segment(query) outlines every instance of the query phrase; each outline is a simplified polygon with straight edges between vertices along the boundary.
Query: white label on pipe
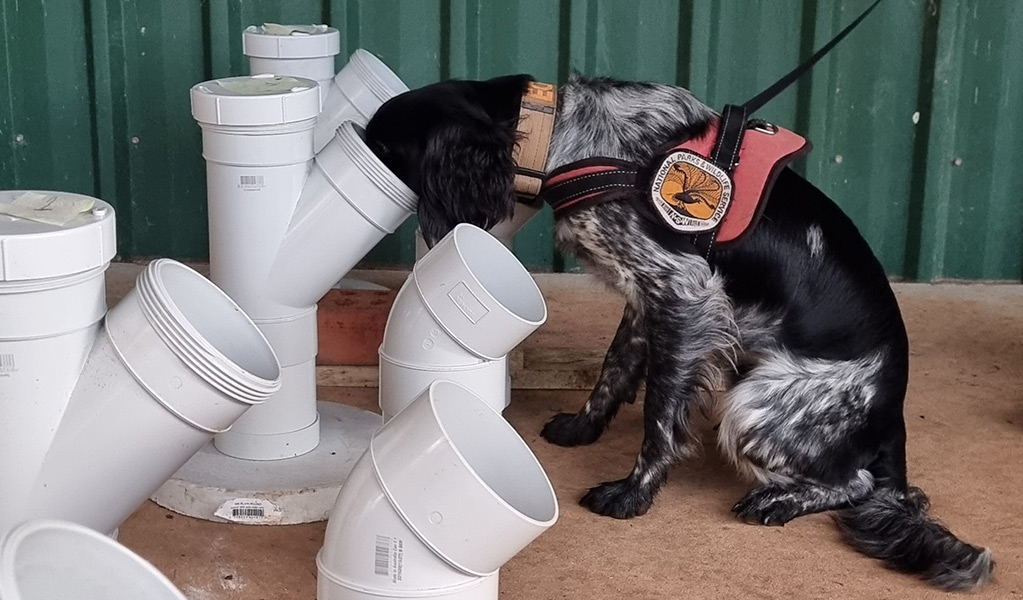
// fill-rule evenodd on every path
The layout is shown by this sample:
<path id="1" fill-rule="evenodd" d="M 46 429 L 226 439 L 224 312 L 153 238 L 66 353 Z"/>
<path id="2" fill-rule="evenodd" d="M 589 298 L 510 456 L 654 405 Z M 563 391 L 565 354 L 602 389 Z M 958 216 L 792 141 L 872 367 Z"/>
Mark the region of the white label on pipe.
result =
<path id="1" fill-rule="evenodd" d="M 245 191 L 258 191 L 265 187 L 265 180 L 263 175 L 239 175 L 239 188 Z"/>
<path id="2" fill-rule="evenodd" d="M 377 535 L 375 540 L 374 559 L 374 573 L 379 576 L 386 577 L 393 583 L 401 582 L 403 577 L 404 542 L 402 538 L 381 535 Z"/>
<path id="3" fill-rule="evenodd" d="M 214 515 L 231 522 L 253 524 L 277 524 L 282 520 L 283 512 L 277 505 L 268 500 L 256 498 L 236 498 L 225 502 L 215 511 Z"/>
<path id="4" fill-rule="evenodd" d="M 459 282 L 448 294 L 449 297 L 464 315 L 474 324 L 484 317 L 489 311 L 468 288 L 463 282 Z"/>
<path id="5" fill-rule="evenodd" d="M 15 358 L 13 354 L 0 354 L 0 376 L 5 377 L 10 376 L 10 374 L 16 371 Z"/>

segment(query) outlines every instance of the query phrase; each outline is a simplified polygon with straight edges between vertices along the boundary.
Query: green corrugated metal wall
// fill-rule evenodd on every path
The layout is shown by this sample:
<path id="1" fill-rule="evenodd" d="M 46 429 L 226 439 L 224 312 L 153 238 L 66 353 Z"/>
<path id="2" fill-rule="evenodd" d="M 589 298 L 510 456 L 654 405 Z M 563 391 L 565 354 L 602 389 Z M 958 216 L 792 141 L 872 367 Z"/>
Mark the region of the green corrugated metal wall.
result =
<path id="1" fill-rule="evenodd" d="M 686 85 L 713 106 L 747 99 L 827 40 L 867 4 L 864 0 L 291 0 L 0 0 L 0 188 L 56 188 L 93 194 L 112 202 L 118 210 L 120 251 L 123 257 L 168 256 L 199 259 L 206 255 L 205 184 L 199 130 L 189 115 L 188 87 L 202 80 L 247 72 L 239 35 L 246 25 L 264 22 L 328 22 L 342 31 L 344 57 L 359 46 L 378 54 L 413 88 L 447 77 L 480 78 L 527 71 L 541 79 L 563 81 L 569 70 Z M 1023 279 L 1023 168 L 1023 20 L 1023 2 L 1016 0 L 886 0 L 877 13 L 797 86 L 762 110 L 762 115 L 809 135 L 816 149 L 799 168 L 854 218 L 892 275 L 913 279 Z M 517 238 L 516 251 L 531 267 L 565 269 L 552 247 L 550 213 L 545 211 Z M 369 255 L 372 262 L 409 264 L 413 259 L 412 223 L 407 223 Z"/>

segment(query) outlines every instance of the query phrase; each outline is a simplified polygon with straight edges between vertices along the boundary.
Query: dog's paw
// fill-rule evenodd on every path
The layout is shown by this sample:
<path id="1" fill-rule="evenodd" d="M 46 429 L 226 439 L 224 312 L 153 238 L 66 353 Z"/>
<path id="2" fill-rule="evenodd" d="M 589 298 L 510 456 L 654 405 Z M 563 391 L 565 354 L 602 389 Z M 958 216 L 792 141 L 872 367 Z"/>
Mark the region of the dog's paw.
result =
<path id="1" fill-rule="evenodd" d="M 789 521 L 803 514 L 804 510 L 802 505 L 785 490 L 777 486 L 768 485 L 752 490 L 732 507 L 732 512 L 740 519 L 748 523 L 775 526 L 782 526 Z"/>
<path id="2" fill-rule="evenodd" d="M 589 490 L 579 501 L 581 505 L 598 514 L 619 519 L 627 519 L 645 514 L 653 503 L 653 494 L 651 490 L 635 483 L 630 478 L 611 482 L 606 482 Z"/>
<path id="3" fill-rule="evenodd" d="M 591 444 L 598 440 L 603 431 L 602 427 L 588 419 L 577 414 L 561 413 L 556 415 L 546 423 L 541 432 L 541 436 L 551 443 L 567 447 Z"/>

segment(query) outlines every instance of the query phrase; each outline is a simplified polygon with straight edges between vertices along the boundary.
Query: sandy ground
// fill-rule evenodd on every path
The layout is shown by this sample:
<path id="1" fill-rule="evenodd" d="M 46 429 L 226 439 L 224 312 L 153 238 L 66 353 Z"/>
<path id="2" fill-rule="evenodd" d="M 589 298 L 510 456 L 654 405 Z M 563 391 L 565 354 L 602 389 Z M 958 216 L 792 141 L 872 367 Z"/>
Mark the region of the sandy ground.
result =
<path id="1" fill-rule="evenodd" d="M 587 398 L 583 391 L 515 390 L 506 416 L 538 456 L 555 486 L 561 510 L 560 522 L 501 569 L 502 600 L 534 599 L 787 598 L 914 599 L 947 597 L 906 575 L 891 572 L 844 546 L 828 516 L 803 517 L 781 528 L 758 527 L 737 522 L 728 510 L 748 487 L 717 455 L 709 429 L 703 455 L 675 468 L 652 509 L 643 517 L 623 522 L 597 516 L 577 506 L 577 500 L 590 485 L 624 476 L 632 466 L 641 438 L 641 406 L 626 406 L 610 430 L 594 446 L 566 449 L 547 444 L 537 433 L 554 412 L 576 410 Z M 933 513 L 964 539 L 992 548 L 997 562 L 995 582 L 975 596 L 982 598 L 1023 598 L 1023 419 L 1023 285 L 926 285 L 904 284 L 895 286 L 911 335 L 912 369 L 906 410 L 910 480 L 930 494 Z M 324 523 L 279 527 L 218 524 L 182 517 L 147 502 L 121 528 L 120 541 L 154 563 L 192 600 L 313 600 L 315 596 L 315 555 L 323 541 Z M 526 343 L 541 347 L 603 350 L 620 317 L 620 301 L 583 276 L 540 276 L 551 311 L 550 320 Z M 320 388 L 320 398 L 376 411 L 376 390 L 364 388 Z M 131 285 L 132 267 L 111 270 L 110 294 L 114 300 Z"/>

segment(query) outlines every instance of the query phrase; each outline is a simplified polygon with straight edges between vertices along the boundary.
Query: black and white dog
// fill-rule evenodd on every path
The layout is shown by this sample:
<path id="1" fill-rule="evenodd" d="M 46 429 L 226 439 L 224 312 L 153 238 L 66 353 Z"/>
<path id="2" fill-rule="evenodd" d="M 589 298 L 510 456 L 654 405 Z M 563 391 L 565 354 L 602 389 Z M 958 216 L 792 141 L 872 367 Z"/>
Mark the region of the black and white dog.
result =
<path id="1" fill-rule="evenodd" d="M 627 304 L 595 389 L 579 413 L 555 415 L 541 432 L 553 444 L 571 446 L 596 442 L 623 402 L 633 402 L 645 376 L 644 439 L 634 468 L 627 477 L 592 488 L 580 501 L 594 513 L 625 519 L 646 513 L 673 463 L 691 454 L 695 444 L 690 417 L 705 400 L 714 396 L 721 451 L 758 484 L 732 508 L 740 519 L 777 526 L 802 515 L 834 510 L 837 523 L 855 547 L 897 569 L 918 574 L 947 590 L 970 588 L 986 583 L 994 565 L 989 551 L 961 541 L 928 515 L 925 493 L 907 484 L 903 408 L 908 372 L 908 341 L 899 308 L 884 271 L 855 226 L 832 201 L 793 171 L 781 173 L 757 228 L 736 245 L 719 248 L 708 261 L 678 242 L 679 237 L 641 217 L 629 202 L 608 202 L 574 212 L 556 221 L 557 243 L 625 296 Z M 444 81 L 392 98 L 367 125 L 366 141 L 388 167 L 419 195 L 420 228 L 431 246 L 461 221 L 488 228 L 510 215 L 515 202 L 513 157 L 520 100 L 531 79 L 521 74 L 484 81 Z M 596 155 L 647 164 L 677 142 L 703 133 L 716 114 L 684 88 L 574 76 L 561 88 L 547 170 Z"/>

